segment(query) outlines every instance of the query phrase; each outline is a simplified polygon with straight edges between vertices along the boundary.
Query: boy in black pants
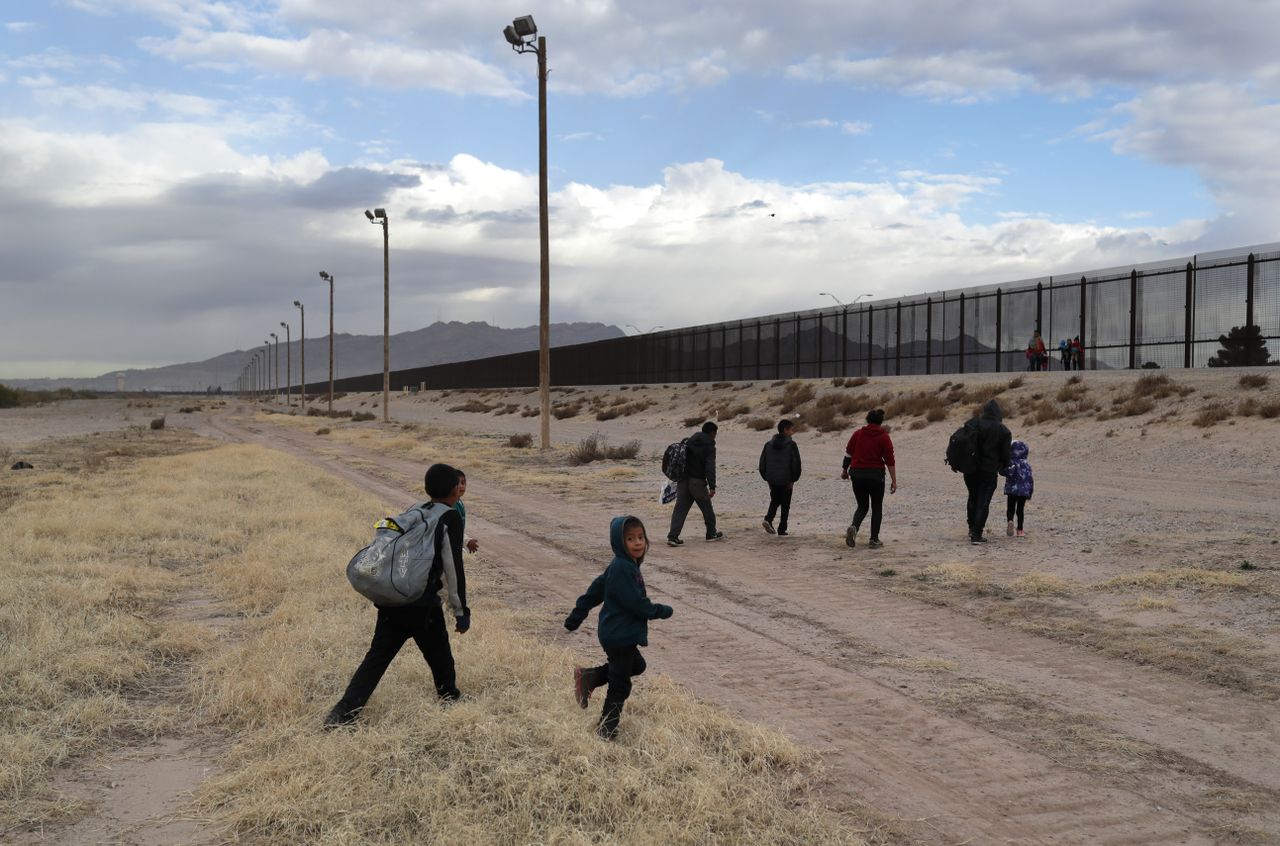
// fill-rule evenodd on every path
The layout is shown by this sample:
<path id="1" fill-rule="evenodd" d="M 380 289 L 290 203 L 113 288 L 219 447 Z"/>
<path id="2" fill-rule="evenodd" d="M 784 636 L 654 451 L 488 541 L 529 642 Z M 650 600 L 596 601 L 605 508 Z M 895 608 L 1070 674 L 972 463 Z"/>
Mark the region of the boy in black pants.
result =
<path id="1" fill-rule="evenodd" d="M 640 567 L 649 546 L 644 526 L 637 517 L 619 515 L 610 522 L 610 542 L 615 556 L 604 572 L 595 579 L 563 623 L 568 631 L 576 631 L 594 606 L 603 604 L 598 625 L 598 638 L 607 655 L 607 663 L 593 668 L 576 668 L 574 672 L 575 696 L 580 707 L 587 709 L 591 690 L 607 684 L 608 688 L 596 733 L 606 740 L 615 739 L 623 706 L 632 689 L 631 678 L 644 672 L 646 664 L 638 646 L 647 646 L 647 620 L 671 618 L 673 612 L 670 606 L 653 603 L 648 599 Z"/>
<path id="2" fill-rule="evenodd" d="M 465 576 L 462 555 L 463 530 L 460 516 L 453 507 L 459 496 L 459 473 L 447 464 L 434 464 L 427 470 L 424 481 L 426 492 L 430 498 L 429 508 L 444 508 L 432 541 L 435 545 L 434 560 L 424 595 L 410 605 L 390 607 L 377 606 L 377 620 L 372 641 L 365 657 L 355 672 L 341 700 L 331 710 L 323 722 L 326 728 L 348 725 L 355 721 L 390 664 L 407 639 L 413 639 L 430 667 L 438 696 L 443 702 L 460 699 L 442 604 L 441 590 L 455 618 L 455 631 L 462 635 L 470 628 L 470 613 L 466 603 Z"/>

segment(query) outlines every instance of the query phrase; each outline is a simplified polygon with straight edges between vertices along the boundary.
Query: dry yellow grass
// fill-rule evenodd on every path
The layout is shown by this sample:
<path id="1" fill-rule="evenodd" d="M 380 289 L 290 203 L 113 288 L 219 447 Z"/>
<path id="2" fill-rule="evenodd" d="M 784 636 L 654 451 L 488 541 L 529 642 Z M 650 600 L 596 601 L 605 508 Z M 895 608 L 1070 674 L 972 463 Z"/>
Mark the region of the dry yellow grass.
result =
<path id="1" fill-rule="evenodd" d="M 425 664 L 411 647 L 393 664 L 355 732 L 321 733 L 318 724 L 363 654 L 372 630 L 373 609 L 352 591 L 340 573 L 347 556 L 367 540 L 371 520 L 386 507 L 289 458 L 259 451 L 254 456 L 228 455 L 229 470 L 253 464 L 263 475 L 223 481 L 256 490 L 276 503 L 272 509 L 246 509 L 237 519 L 244 541 L 238 557 L 217 562 L 212 571 L 216 591 L 249 613 L 249 636 L 202 663 L 197 686 L 200 702 L 225 730 L 239 739 L 226 773 L 206 787 L 200 801 L 204 811 L 229 823 L 238 836 L 259 843 L 540 842 L 859 842 L 826 814 L 798 805 L 817 761 L 776 733 L 743 723 L 696 702 L 667 681 L 646 679 L 627 708 L 620 744 L 605 745 L 590 732 L 595 709 L 585 714 L 573 702 L 569 683 L 572 655 L 514 633 L 529 622 L 484 597 L 483 561 L 472 572 L 473 631 L 452 636 L 465 700 L 447 709 L 437 705 Z"/>
<path id="2" fill-rule="evenodd" d="M 1161 610 L 1176 611 L 1176 604 L 1173 600 L 1148 596 L 1141 596 L 1133 603 L 1133 607 L 1138 610 Z"/>
<path id="3" fill-rule="evenodd" d="M 990 586 L 989 580 L 978 572 L 972 565 L 949 563 L 948 564 L 934 565 L 927 568 L 924 573 L 928 578 L 946 587 L 955 588 L 966 588 L 971 590 L 982 591 Z"/>
<path id="4" fill-rule="evenodd" d="M 1030 596 L 1063 595 L 1070 592 L 1070 586 L 1067 581 L 1055 575 L 1032 571 L 1015 579 L 1008 585 L 1009 590 L 1016 594 Z"/>
<path id="5" fill-rule="evenodd" d="M 1154 570 L 1117 576 L 1095 585 L 1097 590 L 1157 590 L 1192 589 L 1206 591 L 1246 591 L 1254 588 L 1257 581 L 1255 577 L 1245 574 L 1189 567 L 1182 567 L 1166 570 Z"/>
<path id="6" fill-rule="evenodd" d="M 144 460 L 104 475 L 46 472 L 24 476 L 5 518 L 15 526 L 0 554 L 0 625 L 6 696 L 0 706 L 0 830 L 80 810 L 47 789 L 53 769 L 79 754 L 200 723 L 236 740 L 219 776 L 202 787 L 196 807 L 239 842 L 336 844 L 430 842 L 673 842 L 862 843 L 848 820 L 807 804 L 806 791 L 820 773 L 816 756 L 780 736 L 697 702 L 667 680 L 645 677 L 628 707 L 619 744 L 604 744 L 591 732 L 594 715 L 575 707 L 569 683 L 573 655 L 519 634 L 531 621 L 484 597 L 483 560 L 473 573 L 474 629 L 453 639 L 465 700 L 446 710 L 437 705 L 425 665 L 410 646 L 389 671 L 356 731 L 324 734 L 318 724 L 363 653 L 372 629 L 373 609 L 349 588 L 341 571 L 349 554 L 367 541 L 372 521 L 392 508 L 300 462 L 254 446 L 225 446 L 208 452 Z M 207 629 L 167 619 L 186 592 L 207 590 L 244 615 L 230 644 L 217 650 Z M 186 684 L 181 711 L 174 684 Z M 74 522 L 50 515 L 78 514 Z"/>
<path id="7" fill-rule="evenodd" d="M 155 689 L 201 649 L 201 633 L 196 627 L 166 618 L 165 610 L 187 589 L 181 572 L 191 563 L 225 551 L 229 538 L 190 522 L 192 508 L 217 500 L 222 492 L 193 469 L 202 456 L 191 455 L 127 466 L 116 465 L 110 474 L 41 471 L 4 480 L 14 500 L 4 515 L 5 536 L 0 548 L 0 668 L 0 833 L 14 825 L 52 819 L 72 808 L 48 789 L 53 770 L 76 755 L 162 733 L 175 722 L 177 710 L 154 700 Z"/>

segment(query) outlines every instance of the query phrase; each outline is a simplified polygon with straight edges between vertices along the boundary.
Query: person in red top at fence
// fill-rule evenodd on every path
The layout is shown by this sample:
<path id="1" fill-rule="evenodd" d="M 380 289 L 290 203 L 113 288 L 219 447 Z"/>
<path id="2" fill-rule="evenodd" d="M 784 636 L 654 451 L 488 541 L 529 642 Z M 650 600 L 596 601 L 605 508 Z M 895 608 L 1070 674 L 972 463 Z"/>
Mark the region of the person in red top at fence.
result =
<path id="1" fill-rule="evenodd" d="M 846 545 L 856 547 L 856 538 L 862 522 L 870 509 L 872 517 L 869 547 L 875 549 L 883 546 L 879 536 L 885 487 L 884 481 L 886 468 L 891 479 L 890 493 L 896 493 L 897 483 L 893 445 L 888 433 L 882 426 L 885 415 L 883 409 L 874 409 L 866 414 L 867 425 L 855 431 L 848 442 L 841 475 L 841 479 L 850 479 L 858 507 L 846 532 Z"/>
<path id="2" fill-rule="evenodd" d="M 1072 356 L 1073 369 L 1077 370 L 1084 370 L 1084 350 L 1082 342 L 1079 336 L 1075 336 L 1070 343 Z"/>

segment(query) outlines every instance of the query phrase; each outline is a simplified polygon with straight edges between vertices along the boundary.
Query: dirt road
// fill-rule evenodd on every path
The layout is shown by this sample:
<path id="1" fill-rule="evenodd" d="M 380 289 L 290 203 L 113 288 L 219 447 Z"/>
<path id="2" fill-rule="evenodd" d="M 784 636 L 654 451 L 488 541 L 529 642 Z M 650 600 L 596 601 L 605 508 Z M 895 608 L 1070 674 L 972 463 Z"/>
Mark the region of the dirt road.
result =
<path id="1" fill-rule="evenodd" d="M 773 725 L 826 753 L 831 778 L 818 788 L 836 808 L 862 802 L 902 817 L 911 836 L 928 842 L 1140 844 L 1268 842 L 1280 826 L 1280 739 L 1270 695 L 1199 680 L 986 619 L 971 608 L 894 588 L 878 571 L 956 552 L 933 541 L 898 542 L 869 568 L 824 537 L 775 538 L 738 532 L 721 544 L 703 544 L 695 510 L 681 550 L 656 547 L 645 565 L 652 594 L 678 609 L 674 619 L 655 624 L 650 664 L 698 694 L 757 722 Z M 566 639 L 555 622 L 600 567 L 608 518 L 618 509 L 472 478 L 473 532 L 485 540 L 478 564 L 507 601 L 546 620 L 544 637 Z M 223 413 L 209 420 L 227 438 L 250 441 L 301 456 L 394 503 L 420 488 L 422 465 L 368 449 L 329 450 L 308 434 Z M 594 637 L 574 634 L 583 656 L 594 656 Z M 747 452 L 730 446 L 721 452 L 727 465 Z M 1156 496 L 1186 502 L 1165 485 Z M 1082 488 L 1094 481 L 1081 469 Z M 666 526 L 649 528 L 660 539 Z"/>

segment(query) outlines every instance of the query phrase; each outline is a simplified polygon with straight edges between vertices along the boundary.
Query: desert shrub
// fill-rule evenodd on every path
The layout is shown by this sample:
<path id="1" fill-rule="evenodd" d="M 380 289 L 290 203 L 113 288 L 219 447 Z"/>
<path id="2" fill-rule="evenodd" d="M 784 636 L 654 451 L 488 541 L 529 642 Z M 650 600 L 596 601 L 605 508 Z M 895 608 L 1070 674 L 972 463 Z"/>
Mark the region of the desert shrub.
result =
<path id="1" fill-rule="evenodd" d="M 525 406 L 520 413 L 523 418 L 535 417 L 540 416 L 540 408 Z"/>
<path id="2" fill-rule="evenodd" d="M 1224 420 L 1229 419 L 1232 415 L 1232 411 L 1222 404 L 1214 404 L 1203 407 L 1192 421 L 1195 426 L 1203 428 L 1211 427 Z"/>
<path id="3" fill-rule="evenodd" d="M 1280 402 L 1268 402 L 1261 405 L 1258 411 L 1259 416 L 1268 419 L 1273 419 L 1280 416 Z"/>
<path id="4" fill-rule="evenodd" d="M 1154 402 L 1150 399 L 1144 396 L 1134 396 L 1125 401 L 1117 410 L 1118 415 L 1123 416 L 1137 416 L 1150 412 L 1155 406 Z"/>
<path id="5" fill-rule="evenodd" d="M 945 417 L 945 409 L 953 401 L 951 396 L 944 398 L 935 393 L 923 392 L 917 392 L 908 394 L 902 394 L 882 403 L 887 417 L 923 416 L 936 409 L 942 409 Z"/>
<path id="6" fill-rule="evenodd" d="M 1166 375 L 1147 374 L 1140 377 L 1134 385 L 1133 395 L 1149 397 L 1153 399 L 1162 399 L 1176 394 L 1184 396 L 1193 389 L 1183 389 L 1175 383 Z"/>
<path id="7" fill-rule="evenodd" d="M 201 406 L 192 406 L 190 407 L 183 407 L 179 409 L 179 413 L 184 414 L 189 414 L 201 411 L 203 410 Z"/>
<path id="8" fill-rule="evenodd" d="M 306 416 L 310 417 L 323 416 L 327 416 L 327 412 L 323 409 L 313 406 L 307 408 L 306 412 Z"/>
<path id="9" fill-rule="evenodd" d="M 831 379 L 830 383 L 832 387 L 843 387 L 845 384 L 845 379 L 842 377 L 835 377 Z"/>
<path id="10" fill-rule="evenodd" d="M 517 412 L 521 407 L 515 403 L 508 403 L 495 411 L 495 416 L 499 416 L 508 415 Z"/>
<path id="11" fill-rule="evenodd" d="M 832 405 L 815 405 L 803 413 L 801 418 L 805 423 L 821 432 L 838 431 L 848 428 L 849 422 L 846 418 L 837 415 L 837 409 Z"/>
<path id="12" fill-rule="evenodd" d="M 866 394 L 828 393 L 817 400 L 816 405 L 821 406 L 832 406 L 839 415 L 846 416 L 854 415 L 860 411 L 872 408 L 876 405 Z"/>
<path id="13" fill-rule="evenodd" d="M 1058 402 L 1063 403 L 1071 402 L 1079 400 L 1088 391 L 1087 386 L 1080 382 L 1065 384 L 1057 393 L 1055 398 Z"/>
<path id="14" fill-rule="evenodd" d="M 1240 417 L 1250 417 L 1256 415 L 1260 409 L 1260 405 L 1256 399 L 1252 397 L 1247 397 L 1240 400 L 1236 409 L 1236 415 Z"/>
<path id="15" fill-rule="evenodd" d="M 376 419 L 376 415 L 371 412 L 360 412 L 352 415 L 351 418 L 353 422 L 362 422 L 371 421 Z"/>
<path id="16" fill-rule="evenodd" d="M 1032 425 L 1043 423 L 1062 418 L 1063 414 L 1061 407 L 1048 399 L 1036 403 L 1028 413 L 1024 421 L 1025 425 Z"/>
<path id="17" fill-rule="evenodd" d="M 353 417 L 353 412 L 349 409 L 336 411 L 332 414 L 332 417 L 339 418 L 349 418 Z"/>
<path id="18" fill-rule="evenodd" d="M 315 435 L 327 435 L 331 432 L 330 428 L 326 427 L 321 427 L 316 430 Z"/>
<path id="19" fill-rule="evenodd" d="M 580 465 L 602 460 L 618 460 L 635 458 L 639 454 L 640 443 L 637 439 L 618 446 L 609 446 L 603 436 L 598 433 L 593 433 L 580 441 L 577 445 L 570 448 L 568 460 L 571 465 Z"/>
<path id="20" fill-rule="evenodd" d="M 750 413 L 751 407 L 745 404 L 730 405 L 732 404 L 725 404 L 715 409 L 715 419 L 721 422 L 732 419 L 741 415 Z"/>
<path id="21" fill-rule="evenodd" d="M 947 418 L 948 413 L 947 409 L 939 407 L 935 407 L 926 412 L 924 419 L 928 422 L 939 422 Z"/>
<path id="22" fill-rule="evenodd" d="M 732 383 L 728 382 L 716 382 L 711 385 L 711 388 L 716 390 L 727 389 L 732 387 Z"/>
<path id="23" fill-rule="evenodd" d="M 600 421 L 604 421 L 641 412 L 653 405 L 652 401 L 643 399 L 632 402 L 612 405 L 597 412 L 596 419 Z"/>
<path id="24" fill-rule="evenodd" d="M 1240 376 L 1238 381 L 1239 387 L 1247 389 L 1261 389 L 1266 387 L 1269 383 L 1269 376 L 1262 374 L 1255 374 L 1251 373 Z"/>
<path id="25" fill-rule="evenodd" d="M 793 380 L 787 383 L 782 395 L 775 400 L 783 414 L 788 413 L 804 404 L 813 400 L 816 394 L 812 385 L 800 380 Z"/>
<path id="26" fill-rule="evenodd" d="M 155 430 L 160 430 L 165 428 L 165 419 L 162 415 L 161 417 L 150 420 L 150 429 Z"/>
<path id="27" fill-rule="evenodd" d="M 517 433 L 511 435 L 507 442 L 507 446 L 514 448 L 527 448 L 531 446 L 533 441 L 532 435 L 528 433 Z"/>
<path id="28" fill-rule="evenodd" d="M 745 423 L 748 428 L 757 431 L 763 431 L 773 428 L 776 424 L 776 420 L 766 417 L 758 416 L 748 419 Z"/>
<path id="29" fill-rule="evenodd" d="M 1079 374 L 1075 374 L 1068 378 L 1067 383 L 1069 385 L 1073 385 L 1081 383 L 1083 381 L 1083 377 Z"/>
<path id="30" fill-rule="evenodd" d="M 913 430 L 917 430 L 925 428 L 928 424 L 927 419 L 918 419 L 913 421 L 909 427 L 909 429 Z"/>
<path id="31" fill-rule="evenodd" d="M 1014 390 L 1021 387 L 1025 382 L 1024 377 L 1018 376 L 1011 380 L 1006 386 L 1006 390 Z"/>
<path id="32" fill-rule="evenodd" d="M 554 405 L 552 408 L 552 415 L 557 419 L 568 419 L 576 416 L 581 412 L 582 406 L 582 402 L 578 400 L 570 403 Z"/>
<path id="33" fill-rule="evenodd" d="M 700 427 L 705 422 L 706 418 L 701 415 L 696 415 L 683 418 L 682 422 L 685 427 Z"/>
<path id="34" fill-rule="evenodd" d="M 859 376 L 857 377 L 850 377 L 845 380 L 844 387 L 858 387 L 868 383 L 868 378 L 863 376 Z"/>
<path id="35" fill-rule="evenodd" d="M 450 407 L 448 411 L 452 413 L 456 412 L 479 413 L 487 413 L 498 407 L 479 400 L 474 399 L 462 404 Z"/>

